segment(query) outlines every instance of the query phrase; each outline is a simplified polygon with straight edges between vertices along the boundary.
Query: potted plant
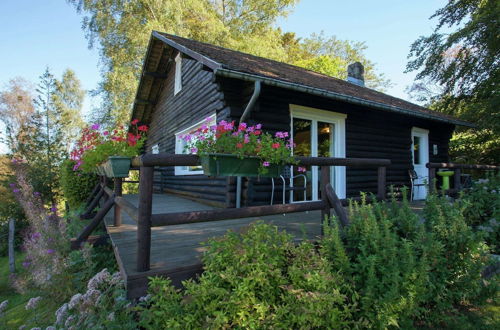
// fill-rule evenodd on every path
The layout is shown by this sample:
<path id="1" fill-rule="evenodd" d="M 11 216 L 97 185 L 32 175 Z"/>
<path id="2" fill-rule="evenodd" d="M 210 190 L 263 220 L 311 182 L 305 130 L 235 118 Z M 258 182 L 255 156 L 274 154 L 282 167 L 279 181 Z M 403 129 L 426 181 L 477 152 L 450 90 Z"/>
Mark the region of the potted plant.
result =
<path id="1" fill-rule="evenodd" d="M 216 125 L 211 126 L 203 125 L 191 134 L 180 136 L 186 143 L 186 149 L 191 153 L 198 154 L 205 175 L 212 176 L 253 176 L 278 177 L 282 172 L 284 165 L 297 164 L 292 154 L 293 141 L 289 137 L 287 132 L 277 132 L 274 136 L 269 133 L 263 133 L 261 123 L 250 127 L 245 123 L 241 123 L 237 126 L 232 122 L 221 121 Z"/>
<path id="2" fill-rule="evenodd" d="M 144 142 L 144 136 L 148 129 L 146 125 L 138 126 L 138 119 L 132 121 L 129 131 L 123 125 L 112 131 L 101 130 L 99 125 L 95 124 L 90 127 L 83 130 L 82 135 L 71 155 L 72 160 L 77 161 L 74 170 L 81 170 L 85 172 L 93 172 L 110 177 L 127 177 L 130 169 L 131 162 L 131 158 L 139 154 Z"/>

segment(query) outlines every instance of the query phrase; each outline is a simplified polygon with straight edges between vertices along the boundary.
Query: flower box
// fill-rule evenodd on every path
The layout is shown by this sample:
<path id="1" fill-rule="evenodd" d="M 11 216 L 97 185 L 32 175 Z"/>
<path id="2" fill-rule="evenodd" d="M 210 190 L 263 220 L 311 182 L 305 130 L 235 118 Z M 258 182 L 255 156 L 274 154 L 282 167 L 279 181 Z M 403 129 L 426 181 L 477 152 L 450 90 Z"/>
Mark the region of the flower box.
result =
<path id="1" fill-rule="evenodd" d="M 106 175 L 105 170 L 103 165 L 102 165 L 95 167 L 95 172 L 100 176 L 104 176 Z"/>
<path id="2" fill-rule="evenodd" d="M 102 166 L 104 169 L 106 176 L 110 178 L 124 178 L 129 176 L 129 172 L 131 164 L 131 158 L 122 156 L 110 156 L 106 162 Z"/>
<path id="3" fill-rule="evenodd" d="M 257 177 L 279 177 L 283 170 L 283 165 L 270 164 L 267 168 L 269 170 L 264 174 L 259 174 L 259 167 L 262 161 L 257 157 L 245 157 L 242 159 L 235 155 L 229 154 L 209 154 L 207 155 L 201 155 L 200 158 L 201 164 L 205 175 L 210 176 L 234 176 Z"/>

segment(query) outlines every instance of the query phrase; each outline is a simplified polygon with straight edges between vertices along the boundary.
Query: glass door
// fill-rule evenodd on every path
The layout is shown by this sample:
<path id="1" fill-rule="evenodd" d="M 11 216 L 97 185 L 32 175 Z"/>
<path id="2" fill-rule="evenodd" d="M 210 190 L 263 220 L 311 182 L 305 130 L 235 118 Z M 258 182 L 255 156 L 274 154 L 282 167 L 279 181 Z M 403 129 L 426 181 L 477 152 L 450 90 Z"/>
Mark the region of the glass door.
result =
<path id="1" fill-rule="evenodd" d="M 292 125 L 292 135 L 295 146 L 292 153 L 297 156 L 328 157 L 332 157 L 335 153 L 334 146 L 335 124 L 311 119 L 293 118 Z M 290 198 L 292 202 L 317 200 L 321 198 L 319 189 L 320 185 L 320 167 L 316 166 L 306 166 L 306 172 L 299 172 L 297 166 L 293 166 L 293 177 L 290 184 L 293 187 Z M 333 167 L 331 167 L 331 177 L 332 185 L 334 186 L 335 177 Z M 306 191 L 305 200 L 303 190 L 298 188 L 305 187 Z"/>

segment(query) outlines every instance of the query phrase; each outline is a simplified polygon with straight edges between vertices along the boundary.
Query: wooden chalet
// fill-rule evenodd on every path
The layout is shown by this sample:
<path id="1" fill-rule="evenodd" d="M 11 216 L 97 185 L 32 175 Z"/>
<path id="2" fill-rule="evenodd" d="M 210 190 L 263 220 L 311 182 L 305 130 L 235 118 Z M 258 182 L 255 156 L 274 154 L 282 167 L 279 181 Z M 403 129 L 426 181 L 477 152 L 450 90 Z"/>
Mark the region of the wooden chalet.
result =
<path id="1" fill-rule="evenodd" d="M 371 89 L 364 86 L 363 68 L 360 63 L 350 64 L 348 81 L 342 80 L 283 63 L 159 32 L 152 32 L 133 109 L 133 117 L 150 126 L 146 148 L 147 153 L 183 153 L 184 144 L 179 136 L 195 129 L 209 116 L 214 121 L 244 121 L 252 124 L 261 123 L 264 129 L 272 132 L 281 131 L 289 132 L 297 145 L 293 153 L 299 156 L 317 156 L 357 158 L 382 158 L 391 160 L 391 165 L 387 170 L 387 184 L 410 186 L 409 170 L 414 169 L 418 174 L 414 199 L 425 199 L 426 189 L 417 188 L 418 184 L 428 180 L 428 170 L 424 165 L 429 162 L 448 162 L 448 143 L 456 125 L 470 125 L 462 121 Z M 271 180 L 240 178 L 206 178 L 199 167 L 168 167 L 156 174 L 155 191 L 178 194 L 203 203 L 219 207 L 263 205 L 279 202 L 283 200 L 283 182 L 285 182 L 285 203 L 319 199 L 319 167 L 309 167 L 306 175 L 284 180 L 276 178 L 273 192 Z M 358 196 L 360 191 L 377 192 L 377 169 L 353 169 L 337 166 L 330 171 L 337 195 L 341 198 Z M 306 196 L 299 190 L 287 189 L 306 186 Z M 299 174 L 293 170 L 291 177 Z"/>

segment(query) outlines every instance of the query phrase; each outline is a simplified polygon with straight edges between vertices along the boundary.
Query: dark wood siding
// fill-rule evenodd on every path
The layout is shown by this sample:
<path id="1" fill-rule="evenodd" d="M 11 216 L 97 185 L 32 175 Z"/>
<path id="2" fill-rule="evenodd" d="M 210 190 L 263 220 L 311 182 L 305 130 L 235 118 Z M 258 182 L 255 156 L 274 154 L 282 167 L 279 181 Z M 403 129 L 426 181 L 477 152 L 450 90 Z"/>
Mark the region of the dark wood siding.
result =
<path id="1" fill-rule="evenodd" d="M 346 125 L 346 156 L 358 158 L 386 158 L 392 160 L 392 164 L 387 171 L 387 184 L 402 185 L 409 185 L 409 178 L 408 171 L 411 167 L 411 127 L 419 127 L 429 130 L 429 161 L 448 161 L 448 142 L 455 126 L 378 110 L 372 109 L 292 91 L 264 85 L 258 102 L 248 121 L 252 123 L 262 123 L 264 128 L 273 133 L 277 131 L 290 131 L 290 104 L 294 104 L 347 114 Z M 358 196 L 360 191 L 377 193 L 377 169 L 358 169 L 348 168 L 346 172 L 347 192 L 348 197 Z M 230 79 L 224 79 L 221 84 L 225 95 L 239 95 L 243 97 L 233 99 L 225 98 L 231 110 L 230 117 L 237 120 L 241 115 L 244 108 L 241 103 L 241 99 L 246 99 L 250 95 L 241 91 L 251 91 L 252 84 Z M 268 204 L 270 200 L 270 180 L 263 179 L 259 180 L 252 179 L 244 182 L 243 191 L 243 205 L 251 205 Z M 433 144 L 438 146 L 438 155 L 433 155 Z M 281 196 L 278 190 L 276 196 L 276 201 L 281 200 Z"/>
<path id="2" fill-rule="evenodd" d="M 146 145 L 146 152 L 151 152 L 152 146 L 158 144 L 160 152 L 175 153 L 175 134 L 201 121 L 216 112 L 218 120 L 224 119 L 230 111 L 225 107 L 223 94 L 214 79 L 212 72 L 205 70 L 201 64 L 191 58 L 182 58 L 182 90 L 174 96 L 174 88 L 175 66 L 171 65 L 167 77 L 164 81 L 157 103 L 151 114 L 150 128 Z M 175 176 L 173 167 L 164 168 L 155 175 L 155 189 L 165 192 L 174 192 L 199 201 L 218 206 L 227 206 L 230 201 L 228 197 L 228 191 L 234 190 L 234 184 L 227 178 L 210 178 L 200 175 Z"/>

